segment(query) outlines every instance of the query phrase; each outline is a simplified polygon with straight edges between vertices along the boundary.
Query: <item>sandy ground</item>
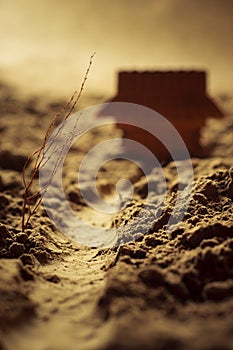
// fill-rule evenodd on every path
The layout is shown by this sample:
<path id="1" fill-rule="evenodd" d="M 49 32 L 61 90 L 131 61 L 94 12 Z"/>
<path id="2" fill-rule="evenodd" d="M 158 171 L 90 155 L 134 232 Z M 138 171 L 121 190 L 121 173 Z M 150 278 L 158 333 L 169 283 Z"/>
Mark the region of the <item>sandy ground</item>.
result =
<path id="1" fill-rule="evenodd" d="M 161 216 L 157 219 L 153 214 L 158 208 L 158 197 L 151 205 L 152 210 L 145 210 L 139 226 L 134 227 L 134 218 L 144 207 L 147 185 L 138 167 L 126 161 L 112 161 L 100 171 L 97 186 L 104 197 L 113 197 L 114 185 L 127 170 L 128 178 L 134 185 L 135 194 L 133 200 L 126 203 L 120 212 L 107 218 L 103 216 L 93 216 L 93 212 L 80 199 L 79 190 L 74 182 L 74 174 L 69 171 L 69 166 L 75 159 L 79 161 L 88 148 L 104 138 L 119 135 L 119 131 L 112 128 L 98 131 L 86 137 L 72 153 L 65 166 L 65 191 L 71 206 L 80 213 L 81 217 L 94 224 L 101 224 L 106 227 L 115 227 L 125 234 L 118 239 L 120 246 L 112 249 L 99 249 L 82 246 L 58 231 L 41 206 L 24 233 L 20 230 L 23 190 L 20 172 L 28 154 L 39 146 L 51 116 L 63 105 L 63 101 L 48 101 L 44 98 L 22 99 L 10 88 L 3 84 L 0 87 L 1 138 L 0 165 L 1 169 L 0 188 L 0 350 L 29 350 L 100 349 L 98 350 L 125 349 L 229 350 L 233 348 L 233 151 L 232 137 L 233 119 L 228 116 L 223 122 L 211 121 L 203 133 L 203 141 L 210 150 L 209 159 L 193 159 L 194 177 L 192 197 L 187 211 L 183 219 L 175 229 L 166 232 L 166 224 L 174 203 L 177 186 L 175 167 L 172 162 L 163 168 L 168 188 L 168 194 Z M 159 192 L 161 184 L 155 171 L 150 177 Z M 132 236 L 138 240 L 124 244 L 124 238 Z M 142 233 L 146 224 L 146 235 Z"/>

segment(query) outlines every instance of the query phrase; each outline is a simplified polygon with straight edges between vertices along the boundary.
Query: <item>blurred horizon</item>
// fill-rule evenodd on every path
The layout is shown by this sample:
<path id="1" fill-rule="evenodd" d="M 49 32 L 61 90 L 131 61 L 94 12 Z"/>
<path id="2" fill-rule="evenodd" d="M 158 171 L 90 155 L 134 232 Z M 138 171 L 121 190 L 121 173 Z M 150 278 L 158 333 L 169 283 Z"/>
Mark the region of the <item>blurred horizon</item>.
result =
<path id="1" fill-rule="evenodd" d="M 208 0 L 204 2 L 199 0 L 166 0 L 162 1 L 144 0 L 120 0 L 116 1 L 70 0 L 58 2 L 54 0 L 42 0 L 38 3 L 30 0 L 11 0 L 7 1 L 0 0 L 0 41 L 1 45 L 0 68 L 0 80 L 6 80 L 20 87 L 22 91 L 36 93 L 46 91 L 56 95 L 70 94 L 73 90 L 78 89 L 87 67 L 91 53 L 96 53 L 84 93 L 112 95 L 116 92 L 118 70 L 208 70 L 208 90 L 210 94 L 233 93 L 233 47 L 232 43 L 233 31 L 233 0 Z"/>

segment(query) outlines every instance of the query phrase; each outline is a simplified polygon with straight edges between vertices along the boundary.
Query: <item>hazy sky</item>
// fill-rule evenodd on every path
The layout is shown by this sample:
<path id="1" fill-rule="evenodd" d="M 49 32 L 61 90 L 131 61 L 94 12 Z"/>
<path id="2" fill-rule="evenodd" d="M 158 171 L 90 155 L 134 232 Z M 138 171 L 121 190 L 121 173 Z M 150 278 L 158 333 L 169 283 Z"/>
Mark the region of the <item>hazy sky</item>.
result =
<path id="1" fill-rule="evenodd" d="M 19 82 L 29 89 L 47 88 L 56 92 L 69 92 L 79 87 L 81 77 L 86 69 L 90 55 L 96 50 L 96 57 L 88 80 L 87 91 L 112 94 L 115 89 L 117 69 L 180 69 L 184 68 L 191 69 L 206 68 L 210 71 L 209 82 L 210 92 L 233 91 L 233 0 L 227 0 L 75 0 L 42 0 L 38 1 L 30 0 L 0 0 L 0 75 L 8 75 L 10 80 Z"/>

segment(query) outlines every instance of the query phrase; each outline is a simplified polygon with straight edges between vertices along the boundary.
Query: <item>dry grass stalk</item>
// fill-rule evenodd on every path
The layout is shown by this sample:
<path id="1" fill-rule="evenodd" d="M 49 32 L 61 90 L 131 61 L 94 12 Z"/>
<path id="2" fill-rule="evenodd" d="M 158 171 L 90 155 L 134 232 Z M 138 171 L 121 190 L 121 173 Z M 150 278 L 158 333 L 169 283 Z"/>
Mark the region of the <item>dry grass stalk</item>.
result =
<path id="1" fill-rule="evenodd" d="M 45 151 L 45 147 L 47 142 L 53 131 L 56 124 L 59 120 L 65 121 L 71 114 L 74 110 L 83 92 L 93 60 L 95 53 L 93 53 L 89 60 L 89 64 L 84 76 L 79 92 L 75 91 L 68 103 L 54 116 L 45 134 L 41 147 L 30 155 L 27 159 L 24 165 L 22 172 L 22 177 L 24 189 L 21 225 L 22 231 L 25 231 L 29 224 L 33 215 L 35 214 L 42 201 L 41 195 L 47 188 L 52 180 L 53 177 L 56 173 L 59 163 L 56 163 L 52 172 L 51 177 L 48 182 L 47 185 L 37 191 L 36 193 L 32 194 L 32 188 L 40 168 L 49 160 L 46 157 L 46 153 L 49 149 L 50 144 Z M 34 161 L 33 169 L 30 175 L 28 177 L 27 170 L 28 164 Z M 59 137 L 62 131 L 62 126 L 56 131 L 55 137 Z"/>

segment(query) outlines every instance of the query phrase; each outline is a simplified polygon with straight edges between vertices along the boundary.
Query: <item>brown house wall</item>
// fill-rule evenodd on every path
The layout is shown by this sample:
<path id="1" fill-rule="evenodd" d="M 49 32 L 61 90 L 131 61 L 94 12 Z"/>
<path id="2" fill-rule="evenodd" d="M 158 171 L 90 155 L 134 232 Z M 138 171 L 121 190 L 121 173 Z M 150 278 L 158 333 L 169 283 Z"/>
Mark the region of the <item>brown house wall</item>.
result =
<path id="1" fill-rule="evenodd" d="M 132 97 L 133 99 L 140 98 L 140 99 L 145 98 L 149 95 L 164 98 L 170 96 L 182 97 L 195 95 L 198 99 L 206 95 L 206 74 L 204 71 L 196 72 L 197 71 L 183 72 L 182 71 L 176 72 L 168 71 L 170 72 L 138 72 L 120 72 L 118 80 L 118 96 L 127 97 Z"/>
<path id="2" fill-rule="evenodd" d="M 119 72 L 118 81 L 118 90 L 117 95 L 110 101 L 129 102 L 146 106 L 160 113 L 172 123 L 180 134 L 189 150 L 191 156 L 201 157 L 205 155 L 205 151 L 201 146 L 199 140 L 200 129 L 205 124 L 205 120 L 209 117 L 215 117 L 219 118 L 224 116 L 223 112 L 220 110 L 213 100 L 208 97 L 206 89 L 206 80 L 207 76 L 205 71 L 146 71 L 142 72 L 133 71 L 129 72 Z M 142 130 L 138 132 L 131 125 L 117 124 L 124 132 L 125 137 L 135 140 L 143 144 L 153 152 L 159 160 L 168 160 L 170 157 L 166 148 L 157 141 Z"/>

